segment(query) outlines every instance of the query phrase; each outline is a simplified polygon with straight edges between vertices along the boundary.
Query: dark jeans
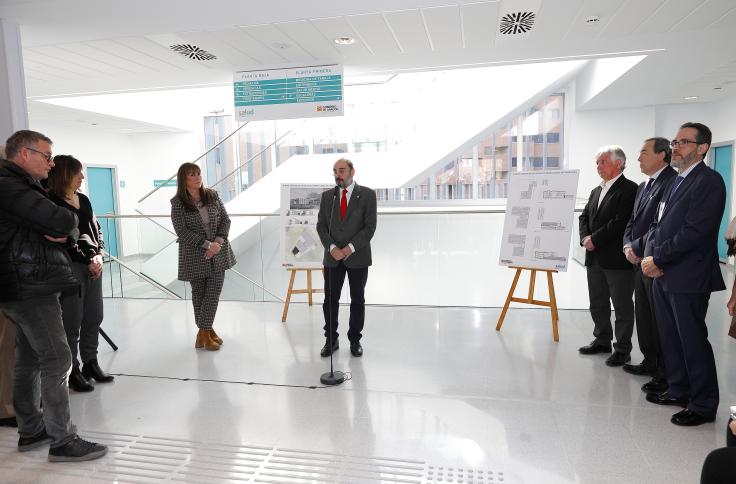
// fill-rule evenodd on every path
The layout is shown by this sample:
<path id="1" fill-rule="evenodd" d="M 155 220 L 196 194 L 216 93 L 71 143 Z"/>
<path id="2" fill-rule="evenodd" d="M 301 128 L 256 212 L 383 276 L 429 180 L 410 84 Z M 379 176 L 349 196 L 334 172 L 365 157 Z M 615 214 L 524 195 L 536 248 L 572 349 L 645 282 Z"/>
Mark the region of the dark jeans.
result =
<path id="1" fill-rule="evenodd" d="M 100 325 L 103 319 L 102 277 L 95 280 L 90 280 L 88 265 L 74 261 L 71 266 L 76 278 L 81 283 L 80 290 L 74 290 L 62 295 L 61 300 L 62 315 L 64 328 L 66 332 L 68 344 L 72 354 L 72 364 L 78 366 L 77 356 L 79 352 L 83 364 L 97 358 L 98 340 Z"/>
<path id="2" fill-rule="evenodd" d="M 634 281 L 634 273 L 633 269 L 618 270 L 601 268 L 597 261 L 593 261 L 593 265 L 586 267 L 590 307 L 590 311 L 594 324 L 594 335 L 596 343 L 606 345 L 611 343 L 614 333 L 611 323 L 611 301 L 615 312 L 615 331 L 616 341 L 613 345 L 615 350 L 628 355 L 631 351 L 632 347 L 631 339 L 634 327 L 634 305 L 633 301 Z"/>
<path id="3" fill-rule="evenodd" d="M 13 391 L 14 407 L 18 423 L 18 432 L 21 437 L 31 437 L 37 435 L 44 429 L 53 440 L 50 447 L 58 447 L 71 441 L 77 431 L 71 423 L 68 388 L 68 378 L 71 368 L 71 356 L 62 322 L 59 294 L 55 294 L 25 300 L 0 303 L 0 308 L 16 325 L 16 354 Z M 40 409 L 43 401 L 43 413 Z"/>
<path id="4" fill-rule="evenodd" d="M 347 268 L 341 261 L 336 268 L 324 267 L 324 279 L 325 297 L 323 305 L 323 311 L 325 323 L 324 328 L 324 336 L 329 339 L 330 331 L 330 307 L 332 318 L 332 340 L 336 341 L 339 335 L 337 331 L 339 304 L 342 288 L 347 273 L 350 290 L 350 312 L 348 338 L 351 343 L 357 343 L 361 340 L 365 316 L 365 306 L 364 291 L 368 275 L 368 267 L 360 268 Z"/>

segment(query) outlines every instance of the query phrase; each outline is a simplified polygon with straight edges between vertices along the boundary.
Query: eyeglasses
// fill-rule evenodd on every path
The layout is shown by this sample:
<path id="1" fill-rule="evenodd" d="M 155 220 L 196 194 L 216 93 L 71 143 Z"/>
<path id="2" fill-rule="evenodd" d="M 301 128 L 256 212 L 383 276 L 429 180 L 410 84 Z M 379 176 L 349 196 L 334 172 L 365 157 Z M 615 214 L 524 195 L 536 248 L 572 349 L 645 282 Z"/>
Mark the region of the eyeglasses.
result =
<path id="1" fill-rule="evenodd" d="M 694 145 L 703 144 L 696 141 L 695 141 L 684 139 L 680 140 L 672 140 L 669 145 L 673 148 L 678 148 L 678 146 L 685 146 L 688 144 L 696 144 Z"/>
<path id="2" fill-rule="evenodd" d="M 47 162 L 50 162 L 53 156 L 52 153 L 48 153 L 29 147 L 24 147 L 29 150 L 40 154 L 43 155 Z"/>

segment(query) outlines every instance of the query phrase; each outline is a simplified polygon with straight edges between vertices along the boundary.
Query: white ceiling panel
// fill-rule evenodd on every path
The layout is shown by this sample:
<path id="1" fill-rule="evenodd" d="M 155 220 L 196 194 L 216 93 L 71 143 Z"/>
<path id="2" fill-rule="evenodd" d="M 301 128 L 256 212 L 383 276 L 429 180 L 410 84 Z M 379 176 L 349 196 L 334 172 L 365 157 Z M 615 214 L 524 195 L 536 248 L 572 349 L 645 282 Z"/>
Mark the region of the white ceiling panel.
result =
<path id="1" fill-rule="evenodd" d="M 315 59 L 334 60 L 341 58 L 341 55 L 337 49 L 332 39 L 325 38 L 319 30 L 311 23 L 307 20 L 281 23 L 275 25 L 275 27 L 286 35 Z"/>
<path id="2" fill-rule="evenodd" d="M 618 37 L 625 36 L 630 34 L 659 8 L 666 3 L 667 0 L 626 0 L 618 11 L 608 20 L 602 19 L 603 27 L 599 37 Z"/>
<path id="3" fill-rule="evenodd" d="M 689 31 L 702 29 L 712 24 L 718 20 L 724 15 L 736 8 L 736 2 L 733 0 L 709 0 L 678 23 L 671 29 L 674 31 Z"/>
<path id="4" fill-rule="evenodd" d="M 147 73 L 155 71 L 149 67 L 142 64 L 130 61 L 124 58 L 112 55 L 108 52 L 98 49 L 86 41 L 85 43 L 75 43 L 63 44 L 59 46 L 61 48 L 92 60 L 104 65 L 112 67 L 116 67 L 129 73 Z"/>
<path id="5" fill-rule="evenodd" d="M 464 47 L 468 49 L 490 49 L 495 43 L 496 33 L 499 23 L 499 16 L 500 2 L 484 2 L 475 4 L 463 5 L 461 9 L 462 24 Z"/>
<path id="6" fill-rule="evenodd" d="M 570 40 L 584 40 L 598 37 L 601 34 L 606 22 L 613 18 L 625 3 L 621 1 L 613 2 L 609 0 L 586 0 L 579 10 L 577 15 L 574 19 L 566 35 L 565 39 Z M 591 16 L 597 16 L 600 20 L 597 22 L 586 22 L 586 19 Z"/>
<path id="7" fill-rule="evenodd" d="M 73 65 L 91 72 L 95 76 L 114 76 L 124 74 L 129 74 L 132 72 L 107 63 L 103 63 L 78 53 L 74 49 L 76 44 L 64 44 L 59 46 L 46 46 L 33 48 L 35 52 L 41 54 L 63 61 L 64 63 Z"/>
<path id="8" fill-rule="evenodd" d="M 637 28 L 633 33 L 659 33 L 669 31 L 678 23 L 701 5 L 708 0 L 669 0 Z"/>
<path id="9" fill-rule="evenodd" d="M 24 50 L 24 57 L 29 61 L 33 61 L 59 70 L 71 74 L 75 74 L 81 77 L 98 77 L 98 73 L 93 68 L 69 62 L 65 59 L 64 52 L 59 53 L 59 49 L 52 47 L 38 47 Z"/>
<path id="10" fill-rule="evenodd" d="M 262 65 L 283 63 L 287 59 L 268 48 L 262 43 L 255 39 L 242 29 L 238 28 L 213 31 L 212 35 L 239 51 L 243 52 L 246 56 L 253 59 L 256 64 Z"/>
<path id="11" fill-rule="evenodd" d="M 166 47 L 145 37 L 127 37 L 125 38 L 114 39 L 120 44 L 142 55 L 148 56 L 174 68 L 183 69 L 191 69 L 195 63 L 190 61 L 175 53 Z"/>
<path id="12" fill-rule="evenodd" d="M 329 40 L 333 40 L 338 37 L 348 36 L 356 38 L 356 42 L 351 45 L 336 45 L 337 49 L 345 59 L 353 59 L 351 60 L 371 58 L 375 55 L 363 42 L 358 34 L 353 28 L 347 18 L 343 17 L 332 17 L 330 18 L 311 19 L 311 23 Z"/>
<path id="13" fill-rule="evenodd" d="M 736 8 L 734 8 L 712 24 L 709 28 L 718 29 L 733 29 L 733 26 L 736 25 Z"/>
<path id="14" fill-rule="evenodd" d="M 400 53 L 400 49 L 398 44 L 383 15 L 379 13 L 372 14 L 351 16 L 347 17 L 347 20 L 361 40 L 365 43 L 366 47 L 375 55 L 391 55 Z"/>
<path id="15" fill-rule="evenodd" d="M 461 49 L 463 46 L 461 16 L 459 6 L 440 7 L 423 9 L 422 11 L 433 50 L 441 52 L 444 51 Z"/>
<path id="16" fill-rule="evenodd" d="M 550 0 L 543 1 L 539 9 L 535 24 L 529 35 L 529 39 L 538 42 L 542 42 L 559 41 L 568 31 L 572 21 L 578 16 L 578 12 L 583 4 L 583 0 L 572 0 L 561 2 Z"/>
<path id="17" fill-rule="evenodd" d="M 217 56 L 220 61 L 219 65 L 228 68 L 236 66 L 240 67 L 251 66 L 258 64 L 254 59 L 215 36 L 210 32 L 188 32 L 176 34 L 188 43 L 190 43 L 212 54 Z M 210 61 L 203 62 L 204 65 L 210 65 Z"/>
<path id="18" fill-rule="evenodd" d="M 408 53 L 413 54 L 427 52 L 431 52 L 430 42 L 427 33 L 425 23 L 419 10 L 404 10 L 406 11 L 389 12 L 383 13 L 386 19 L 395 35 L 403 53 Z"/>
<path id="19" fill-rule="evenodd" d="M 29 58 L 24 51 L 24 70 L 27 72 L 31 72 L 34 74 L 34 78 L 39 78 L 45 80 L 66 80 L 79 79 L 85 77 L 78 73 L 68 71 L 68 70 Z"/>
<path id="20" fill-rule="evenodd" d="M 154 71 L 158 71 L 172 69 L 172 65 L 163 62 L 148 55 L 144 55 L 114 40 L 99 40 L 86 42 L 84 43 L 104 53 L 109 57 L 115 57 Z"/>
<path id="21" fill-rule="evenodd" d="M 302 63 L 308 63 L 315 60 L 315 58 L 299 46 L 295 41 L 279 30 L 273 25 L 259 25 L 261 26 L 243 27 L 240 28 L 254 38 L 259 40 L 263 45 L 289 62 Z"/>

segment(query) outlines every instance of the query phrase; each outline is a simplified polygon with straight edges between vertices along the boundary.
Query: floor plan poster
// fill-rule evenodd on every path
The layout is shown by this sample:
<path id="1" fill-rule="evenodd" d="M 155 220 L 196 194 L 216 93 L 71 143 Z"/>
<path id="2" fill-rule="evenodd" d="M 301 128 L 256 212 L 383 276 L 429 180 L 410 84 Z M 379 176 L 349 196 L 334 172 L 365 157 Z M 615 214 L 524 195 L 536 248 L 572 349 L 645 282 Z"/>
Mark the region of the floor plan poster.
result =
<path id="1" fill-rule="evenodd" d="M 322 268 L 323 248 L 316 229 L 317 220 L 322 192 L 334 187 L 334 185 L 288 184 L 281 184 L 281 238 L 282 265 L 286 267 L 303 268 Z"/>
<path id="2" fill-rule="evenodd" d="M 574 169 L 561 171 L 512 173 L 510 177 L 507 206 L 501 246 L 500 265 L 524 267 L 539 269 L 553 269 L 563 272 L 567 270 L 579 171 Z"/>

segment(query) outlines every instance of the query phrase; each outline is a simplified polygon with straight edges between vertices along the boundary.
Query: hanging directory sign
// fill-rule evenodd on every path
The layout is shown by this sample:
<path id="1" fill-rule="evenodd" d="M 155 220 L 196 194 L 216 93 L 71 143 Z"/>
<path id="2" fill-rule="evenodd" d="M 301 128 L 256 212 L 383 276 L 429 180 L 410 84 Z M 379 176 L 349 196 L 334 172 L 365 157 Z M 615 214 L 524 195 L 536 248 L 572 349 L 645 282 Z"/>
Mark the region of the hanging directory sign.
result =
<path id="1" fill-rule="evenodd" d="M 549 270 L 567 271 L 579 170 L 561 170 L 559 171 L 525 172 L 512 173 L 510 177 L 506 212 L 500 254 L 500 265 Z"/>
<path id="2" fill-rule="evenodd" d="M 343 74 L 342 65 L 330 65 L 282 69 L 237 72 L 234 76 L 234 97 L 236 118 L 241 122 L 259 120 L 338 116 L 343 115 Z"/>

